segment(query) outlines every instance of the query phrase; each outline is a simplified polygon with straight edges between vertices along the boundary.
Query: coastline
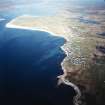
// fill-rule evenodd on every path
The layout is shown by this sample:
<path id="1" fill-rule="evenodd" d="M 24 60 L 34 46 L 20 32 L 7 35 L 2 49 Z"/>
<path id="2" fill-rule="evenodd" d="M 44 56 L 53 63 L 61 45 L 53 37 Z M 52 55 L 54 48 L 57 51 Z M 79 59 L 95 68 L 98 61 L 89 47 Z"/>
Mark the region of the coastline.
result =
<path id="1" fill-rule="evenodd" d="M 65 77 L 67 74 L 67 73 L 63 65 L 64 62 L 65 64 L 65 60 L 68 56 L 68 55 L 66 51 L 63 47 L 64 45 L 60 47 L 64 52 L 66 55 L 66 56 L 62 62 L 61 61 L 61 66 L 63 71 L 63 75 L 58 76 L 57 79 L 58 77 L 62 84 L 63 82 L 64 84 L 69 86 L 72 87 L 75 91 L 76 92 L 76 96 L 74 96 L 73 101 L 74 105 L 80 105 L 81 103 L 80 96 L 81 98 L 81 92 L 78 86 L 75 84 L 66 79 Z M 25 27 L 12 24 L 12 22 L 16 19 L 13 20 L 10 22 L 6 24 L 6 28 L 10 28 L 21 29 L 28 30 L 39 31 L 46 32 L 54 36 L 61 37 L 65 39 L 66 41 L 64 44 L 67 42 L 68 42 L 69 39 L 65 36 L 63 35 L 58 35 L 54 33 L 44 29 L 42 29 L 38 27 L 32 28 L 34 27 L 26 27 L 25 25 Z"/>
<path id="2" fill-rule="evenodd" d="M 65 77 L 67 74 L 66 70 L 63 65 L 64 64 L 66 59 L 68 56 L 67 52 L 66 51 L 63 47 L 62 45 L 61 48 L 64 52 L 66 55 L 66 56 L 62 62 L 61 61 L 61 66 L 63 71 L 63 75 L 58 76 L 59 80 L 60 78 L 61 83 L 65 83 L 64 84 L 69 86 L 73 88 L 75 90 L 76 94 L 76 97 L 75 95 L 73 101 L 74 105 L 80 105 L 82 103 L 81 99 L 80 99 L 82 95 L 80 94 L 82 94 L 78 86 L 75 84 L 66 79 Z M 64 44 L 65 44 L 65 43 L 64 42 Z"/>
<path id="3" fill-rule="evenodd" d="M 35 31 L 39 31 L 48 33 L 54 36 L 61 37 L 63 38 L 67 40 L 66 36 L 65 38 L 64 37 L 63 35 L 58 35 L 50 31 L 43 29 L 42 29 L 38 27 L 32 28 L 34 27 L 28 27 L 24 26 L 26 27 L 14 25 L 10 23 L 7 23 L 6 26 L 6 28 L 10 28 L 19 29 L 30 30 Z"/>

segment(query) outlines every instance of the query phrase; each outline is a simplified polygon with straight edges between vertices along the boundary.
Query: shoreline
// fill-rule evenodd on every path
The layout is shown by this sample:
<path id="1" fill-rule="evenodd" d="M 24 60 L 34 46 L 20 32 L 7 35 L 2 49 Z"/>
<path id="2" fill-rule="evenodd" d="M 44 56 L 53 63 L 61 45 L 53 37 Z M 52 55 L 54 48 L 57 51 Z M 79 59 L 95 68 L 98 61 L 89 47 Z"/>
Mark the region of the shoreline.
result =
<path id="1" fill-rule="evenodd" d="M 74 105 L 80 105 L 80 103 L 82 103 L 81 99 L 80 99 L 82 95 L 80 90 L 78 86 L 75 84 L 66 79 L 65 78 L 65 77 L 67 74 L 65 69 L 63 65 L 65 61 L 65 60 L 68 56 L 68 55 L 64 48 L 63 47 L 62 45 L 61 48 L 63 50 L 66 55 L 66 56 L 61 63 L 62 71 L 63 69 L 63 74 L 57 77 L 60 79 L 61 83 L 65 83 L 64 84 L 69 86 L 73 88 L 75 90 L 76 94 L 73 99 L 73 101 Z M 64 42 L 64 44 L 65 44 L 65 43 Z"/>
<path id="2" fill-rule="evenodd" d="M 5 27 L 8 28 L 12 29 L 11 28 L 17 29 L 21 29 L 22 31 L 22 29 L 27 30 L 37 31 L 44 32 L 48 33 L 54 36 L 61 37 L 63 38 L 66 39 L 67 42 L 67 38 L 66 37 L 64 38 L 64 36 L 62 35 L 58 35 L 50 31 L 43 29 L 42 29 L 38 27 L 32 28 L 34 27 L 28 27 L 24 26 L 26 27 L 14 25 L 10 23 L 7 23 Z"/>
<path id="3" fill-rule="evenodd" d="M 75 90 L 76 94 L 73 99 L 73 101 L 74 105 L 79 105 L 81 102 L 80 98 L 81 96 L 81 92 L 78 86 L 74 84 L 66 79 L 65 78 L 66 74 L 66 70 L 64 69 L 63 64 L 65 61 L 66 57 L 68 57 L 68 55 L 64 48 L 63 47 L 66 42 L 68 42 L 68 38 L 63 36 L 64 35 L 58 35 L 52 32 L 42 29 L 38 27 L 32 28 L 34 27 L 28 27 L 24 26 L 26 27 L 15 25 L 14 25 L 11 23 L 15 20 L 10 21 L 12 22 L 7 23 L 5 27 L 8 28 L 20 29 L 29 30 L 37 31 L 46 32 L 54 36 L 61 37 L 65 39 L 67 41 L 63 44 L 64 45 L 59 47 L 64 51 L 64 52 L 66 55 L 66 56 L 61 63 L 61 66 L 63 71 L 63 75 L 58 76 L 57 79 L 58 77 L 62 84 L 63 82 L 64 84 L 69 86 L 73 88 Z"/>

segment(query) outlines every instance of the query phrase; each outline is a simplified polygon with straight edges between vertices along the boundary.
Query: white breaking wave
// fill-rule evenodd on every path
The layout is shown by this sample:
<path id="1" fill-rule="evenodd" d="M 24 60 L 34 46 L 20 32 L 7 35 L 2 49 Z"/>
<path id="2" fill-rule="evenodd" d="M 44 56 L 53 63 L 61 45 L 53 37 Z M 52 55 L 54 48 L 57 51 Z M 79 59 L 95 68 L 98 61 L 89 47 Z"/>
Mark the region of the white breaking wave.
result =
<path id="1" fill-rule="evenodd" d="M 0 22 L 5 20 L 7 19 L 1 18 L 0 17 Z"/>

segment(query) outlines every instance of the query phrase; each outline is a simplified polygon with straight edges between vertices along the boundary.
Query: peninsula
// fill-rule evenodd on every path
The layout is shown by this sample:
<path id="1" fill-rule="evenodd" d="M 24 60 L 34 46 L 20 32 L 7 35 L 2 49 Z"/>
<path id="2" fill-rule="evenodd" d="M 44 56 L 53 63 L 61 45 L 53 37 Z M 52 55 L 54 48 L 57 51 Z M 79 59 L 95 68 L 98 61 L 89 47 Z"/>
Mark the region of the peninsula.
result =
<path id="1" fill-rule="evenodd" d="M 87 93 L 90 97 L 95 97 L 95 99 L 98 99 L 98 102 L 104 102 L 102 98 L 105 97 L 105 40 L 103 36 L 98 37 L 97 33 L 102 33 L 104 29 L 105 25 L 104 23 L 96 25 L 98 24 L 83 23 L 79 21 L 78 17 L 80 17 L 82 13 L 77 13 L 75 12 L 73 13 L 68 10 L 64 11 L 62 12 L 64 13 L 59 13 L 54 16 L 35 16 L 25 15 L 17 17 L 6 24 L 7 29 L 8 28 L 16 28 L 23 29 L 36 30 L 45 31 L 51 33 L 56 36 L 63 37 L 67 40 L 65 44 L 61 47 L 67 55 L 65 59 L 62 61 L 61 65 L 64 72 L 64 74 L 60 76 L 58 76 L 60 80 L 61 81 L 67 85 L 69 85 L 73 87 L 77 93 L 77 95 L 74 99 L 74 101 L 75 105 L 84 105 L 86 102 Z M 98 22 L 101 22 L 103 18 L 102 19 L 102 14 L 101 16 L 94 14 L 91 17 L 90 14 L 87 16 L 82 17 L 85 19 L 96 19 L 96 22 L 98 17 Z M 81 101 L 84 97 L 85 101 Z"/>

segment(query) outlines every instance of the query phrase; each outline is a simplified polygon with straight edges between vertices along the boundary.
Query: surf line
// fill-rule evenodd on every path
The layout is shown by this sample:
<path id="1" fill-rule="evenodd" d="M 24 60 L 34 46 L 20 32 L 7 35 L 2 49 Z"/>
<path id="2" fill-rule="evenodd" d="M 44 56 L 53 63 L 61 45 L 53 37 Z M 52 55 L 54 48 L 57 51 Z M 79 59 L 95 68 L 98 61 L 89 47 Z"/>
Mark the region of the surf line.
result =
<path id="1" fill-rule="evenodd" d="M 81 99 L 80 101 L 81 96 L 81 92 L 79 88 L 77 87 L 79 86 L 77 86 L 71 82 L 66 79 L 65 78 L 64 74 L 60 76 L 57 77 L 61 80 L 58 80 L 62 82 L 59 84 L 64 83 L 66 85 L 70 86 L 71 87 L 75 90 L 76 94 L 76 96 L 74 96 L 73 101 L 74 105 L 80 105 L 81 103 Z"/>
<path id="2" fill-rule="evenodd" d="M 62 62 L 61 65 L 63 72 L 63 74 L 59 76 L 58 77 L 59 81 L 58 85 L 62 84 L 62 83 L 69 86 L 73 88 L 76 93 L 76 94 L 73 99 L 73 101 L 74 105 L 81 105 L 82 104 L 81 97 L 82 95 L 80 90 L 78 86 L 66 79 L 65 76 L 67 75 L 66 71 L 68 71 L 64 68 L 63 64 L 65 61 L 66 57 L 68 57 L 68 51 L 67 53 L 63 47 L 65 45 L 61 46 L 61 49 L 65 52 L 66 56 Z M 65 36 L 64 39 L 66 39 Z M 67 39 L 66 42 L 68 41 Z"/>

